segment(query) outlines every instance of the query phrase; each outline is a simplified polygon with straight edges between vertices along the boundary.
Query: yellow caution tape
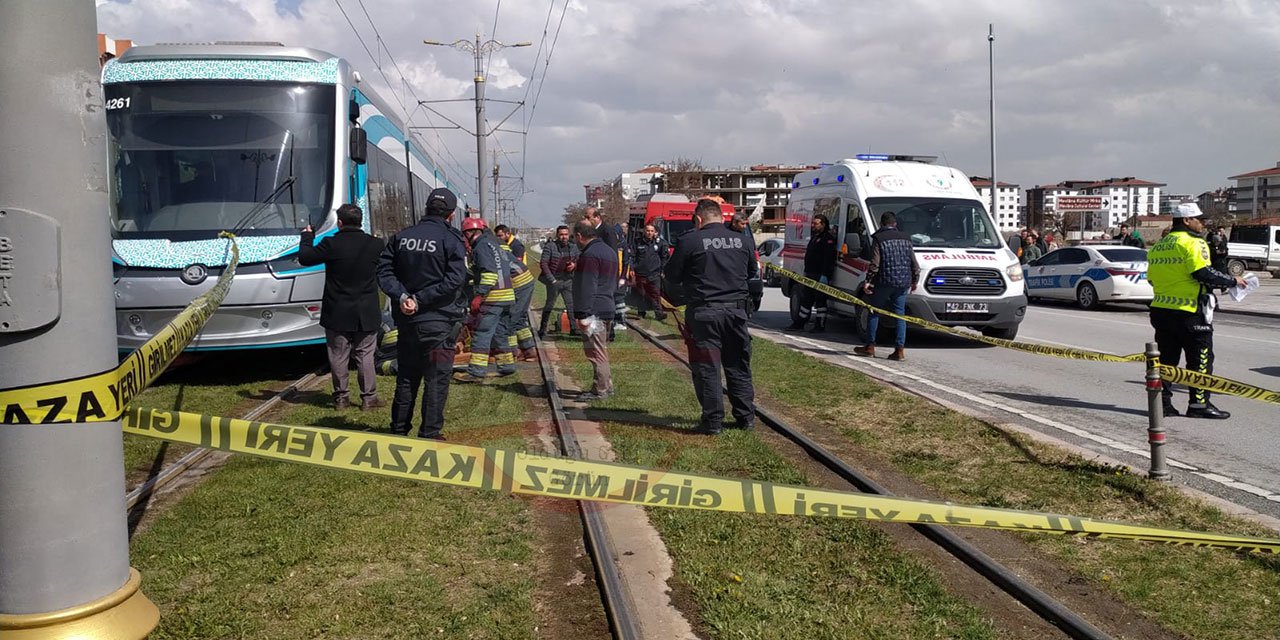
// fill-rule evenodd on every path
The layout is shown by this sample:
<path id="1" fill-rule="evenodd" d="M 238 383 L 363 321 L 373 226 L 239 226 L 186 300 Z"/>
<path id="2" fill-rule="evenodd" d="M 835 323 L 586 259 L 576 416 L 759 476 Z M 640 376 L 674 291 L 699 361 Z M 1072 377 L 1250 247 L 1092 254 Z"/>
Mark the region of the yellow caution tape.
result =
<path id="1" fill-rule="evenodd" d="M 1161 364 L 1159 367 L 1162 381 L 1175 384 L 1182 384 L 1186 386 L 1280 405 L 1280 392 L 1270 390 L 1214 375 L 1196 372 L 1182 368 Z"/>
<path id="2" fill-rule="evenodd" d="M 225 232 L 219 235 L 230 239 L 231 259 L 213 288 L 194 300 L 150 339 L 129 355 L 116 367 L 105 372 L 57 382 L 0 390 L 0 424 L 33 424 L 97 422 L 118 420 L 128 404 L 156 379 L 189 344 L 220 305 L 229 290 L 238 262 L 238 248 L 234 236 Z"/>
<path id="3" fill-rule="evenodd" d="M 1145 355 L 1140 353 L 1122 356 L 1097 351 L 993 338 L 972 332 L 942 325 L 915 317 L 899 315 L 871 305 L 848 292 L 818 282 L 780 267 L 769 264 L 770 268 L 800 284 L 820 291 L 833 298 L 863 307 L 880 315 L 905 321 L 931 330 L 1010 349 L 1067 359 L 1110 362 L 1136 362 L 1145 361 Z M 1163 381 L 1266 402 L 1280 404 L 1280 392 L 1274 391 L 1221 377 L 1166 365 L 1159 366 Z"/>
<path id="4" fill-rule="evenodd" d="M 770 268 L 800 284 L 819 291 L 833 298 L 852 304 L 860 306 L 885 317 L 900 319 L 931 330 L 1010 349 L 1068 359 L 1109 362 L 1137 362 L 1145 360 L 1145 355 L 1141 353 L 1120 356 L 1103 352 L 996 338 L 910 316 L 899 315 L 887 310 L 873 306 L 850 293 L 813 280 L 775 265 L 769 265 Z"/>
<path id="5" fill-rule="evenodd" d="M 129 408 L 124 417 L 125 432 L 204 447 L 329 468 L 471 488 L 608 503 L 731 512 L 862 519 L 882 522 L 938 524 L 1101 538 L 1127 539 L 1178 545 L 1280 553 L 1280 540 L 1157 528 L 1062 515 L 881 496 L 652 469 L 614 463 L 552 457 L 511 450 L 444 443 L 422 439 L 317 427 L 285 425 L 146 408 Z"/>

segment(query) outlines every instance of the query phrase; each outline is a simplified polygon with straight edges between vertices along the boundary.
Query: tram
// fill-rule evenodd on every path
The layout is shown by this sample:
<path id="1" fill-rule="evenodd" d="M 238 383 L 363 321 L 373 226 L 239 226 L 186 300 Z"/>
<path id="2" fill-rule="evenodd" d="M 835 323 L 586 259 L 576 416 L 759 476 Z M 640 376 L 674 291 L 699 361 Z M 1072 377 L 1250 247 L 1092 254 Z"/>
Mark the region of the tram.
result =
<path id="1" fill-rule="evenodd" d="M 254 349 L 324 343 L 324 331 L 319 325 L 324 266 L 302 267 L 296 259 L 300 230 L 310 224 L 318 240 L 337 232 L 335 212 L 340 203 L 355 203 L 364 210 L 364 230 L 383 238 L 416 221 L 431 189 L 444 186 L 459 196 L 459 210 L 466 211 L 465 196 L 407 131 L 405 125 L 346 60 L 322 51 L 270 43 L 215 43 L 135 46 L 104 66 L 102 73 L 109 136 L 108 159 L 113 274 L 119 349 L 132 350 L 149 338 L 193 299 L 212 286 L 229 261 L 230 241 L 217 236 L 222 230 L 236 234 L 241 260 L 226 300 L 188 350 Z"/>

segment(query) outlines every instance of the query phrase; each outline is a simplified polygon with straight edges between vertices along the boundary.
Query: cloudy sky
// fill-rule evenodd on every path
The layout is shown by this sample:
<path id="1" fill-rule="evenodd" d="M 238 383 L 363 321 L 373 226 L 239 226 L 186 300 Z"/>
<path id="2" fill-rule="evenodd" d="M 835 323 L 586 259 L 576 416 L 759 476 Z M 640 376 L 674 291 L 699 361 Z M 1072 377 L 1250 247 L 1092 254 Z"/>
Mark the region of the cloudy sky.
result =
<path id="1" fill-rule="evenodd" d="M 995 22 L 997 177 L 1027 187 L 1064 180 L 1130 176 L 1167 183 L 1172 193 L 1194 193 L 1228 184 L 1227 176 L 1275 165 L 1280 159 L 1280 4 L 1271 0 L 654 0 L 236 0 L 234 0 L 98 0 L 99 31 L 142 44 L 171 41 L 269 40 L 324 49 L 349 59 L 388 94 L 405 100 L 470 98 L 473 61 L 468 53 L 421 44 L 423 39 L 450 41 L 480 33 L 510 43 L 530 40 L 533 46 L 499 51 L 489 61 L 489 97 L 528 102 L 503 128 L 528 129 L 527 137 L 501 132 L 502 174 L 524 174 L 523 195 L 516 180 L 503 186 L 525 219 L 539 225 L 556 221 L 566 204 L 583 199 L 582 185 L 678 156 L 699 159 L 707 166 L 827 162 L 866 152 L 934 154 L 971 175 L 989 175 L 987 25 Z M 456 183 L 474 185 L 475 141 L 457 131 L 423 131 L 426 142 Z M 475 122 L 468 103 L 436 106 L 459 123 Z M 441 118 L 417 111 L 413 124 L 445 124 Z M 393 87 L 386 88 L 366 47 L 384 68 Z M 492 124 L 507 112 L 497 102 L 488 108 Z"/>

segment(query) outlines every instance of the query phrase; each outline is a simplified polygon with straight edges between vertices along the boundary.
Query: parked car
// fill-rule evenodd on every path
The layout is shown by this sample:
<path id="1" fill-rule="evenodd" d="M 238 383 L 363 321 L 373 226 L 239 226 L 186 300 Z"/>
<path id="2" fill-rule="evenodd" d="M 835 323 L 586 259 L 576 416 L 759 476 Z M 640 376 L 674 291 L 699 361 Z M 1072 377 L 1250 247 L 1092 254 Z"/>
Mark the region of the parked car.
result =
<path id="1" fill-rule="evenodd" d="M 764 277 L 766 286 L 776 287 L 781 285 L 781 276 L 775 271 L 767 269 L 767 265 L 772 265 L 781 268 L 783 264 L 781 252 L 785 242 L 780 238 L 771 238 L 761 241 L 758 245 L 757 249 L 762 270 L 765 270 Z"/>
<path id="2" fill-rule="evenodd" d="M 1075 300 L 1082 309 L 1094 309 L 1107 302 L 1128 302 L 1149 303 L 1153 298 L 1153 291 L 1147 279 L 1147 253 L 1145 249 L 1113 245 L 1082 246 L 1057 249 L 1023 266 L 1028 298 Z"/>

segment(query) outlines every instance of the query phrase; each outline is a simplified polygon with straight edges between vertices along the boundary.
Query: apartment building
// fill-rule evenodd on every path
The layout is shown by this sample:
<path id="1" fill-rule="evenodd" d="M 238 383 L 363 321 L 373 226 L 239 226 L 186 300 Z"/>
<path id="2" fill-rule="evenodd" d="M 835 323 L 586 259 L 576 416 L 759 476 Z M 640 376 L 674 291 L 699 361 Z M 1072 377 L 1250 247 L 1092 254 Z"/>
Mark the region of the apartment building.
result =
<path id="1" fill-rule="evenodd" d="M 784 223 L 785 213 L 792 182 L 798 173 L 818 168 L 816 165 L 790 166 L 784 165 L 753 165 L 745 167 L 726 169 L 711 169 L 702 171 L 702 185 L 708 195 L 717 195 L 741 211 L 751 212 L 758 205 L 762 205 L 762 226 L 767 230 L 780 230 Z"/>
<path id="2" fill-rule="evenodd" d="M 656 192 L 664 172 L 661 166 L 654 165 L 629 173 L 623 173 L 613 180 L 613 185 L 621 190 L 623 198 L 628 201 L 633 201 L 645 195 L 650 195 Z"/>
<path id="3" fill-rule="evenodd" d="M 998 227 L 1002 232 L 1015 230 L 1025 226 L 1022 221 L 1020 197 L 1021 193 L 1019 185 L 999 182 L 997 188 L 997 195 L 996 208 L 991 212 Z M 987 177 L 971 176 L 970 180 L 979 194 L 981 201 L 991 207 L 992 186 L 991 179 Z"/>
<path id="4" fill-rule="evenodd" d="M 1229 204 L 1229 209 L 1241 217 L 1252 219 L 1259 219 L 1276 215 L 1280 208 L 1280 162 L 1277 162 L 1275 167 L 1253 171 L 1233 176 L 1228 179 L 1236 181 L 1236 185 Z"/>
<path id="5" fill-rule="evenodd" d="M 1139 179 L 1129 176 L 1099 180 L 1070 180 L 1051 185 L 1037 186 L 1027 190 L 1027 224 L 1038 229 L 1053 224 L 1057 216 L 1055 203 L 1058 196 L 1088 195 L 1102 195 L 1108 202 L 1107 209 L 1095 215 L 1085 217 L 1085 230 L 1102 231 L 1133 220 L 1139 216 L 1158 215 L 1161 199 L 1161 190 L 1166 184 Z"/>

